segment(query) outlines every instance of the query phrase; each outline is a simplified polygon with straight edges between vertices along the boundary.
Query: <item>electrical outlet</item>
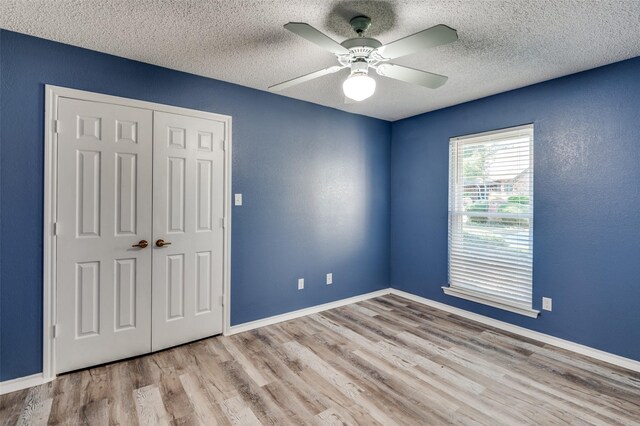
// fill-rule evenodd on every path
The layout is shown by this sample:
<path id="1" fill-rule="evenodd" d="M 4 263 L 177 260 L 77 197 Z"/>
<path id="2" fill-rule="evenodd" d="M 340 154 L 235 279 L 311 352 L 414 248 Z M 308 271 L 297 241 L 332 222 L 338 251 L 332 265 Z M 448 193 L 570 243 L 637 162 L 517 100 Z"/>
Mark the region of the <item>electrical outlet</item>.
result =
<path id="1" fill-rule="evenodd" d="M 326 284 L 328 285 L 333 284 L 333 274 L 331 273 L 327 273 L 326 276 Z"/>
<path id="2" fill-rule="evenodd" d="M 241 193 L 236 193 L 235 196 L 235 206 L 242 206 L 243 202 L 242 195 Z"/>
<path id="3" fill-rule="evenodd" d="M 548 311 L 552 311 L 552 300 L 551 298 L 543 297 L 542 308 L 544 310 Z"/>
<path id="4" fill-rule="evenodd" d="M 304 280 L 305 279 L 301 278 L 299 279 L 298 280 L 298 290 L 300 290 L 304 289 Z"/>

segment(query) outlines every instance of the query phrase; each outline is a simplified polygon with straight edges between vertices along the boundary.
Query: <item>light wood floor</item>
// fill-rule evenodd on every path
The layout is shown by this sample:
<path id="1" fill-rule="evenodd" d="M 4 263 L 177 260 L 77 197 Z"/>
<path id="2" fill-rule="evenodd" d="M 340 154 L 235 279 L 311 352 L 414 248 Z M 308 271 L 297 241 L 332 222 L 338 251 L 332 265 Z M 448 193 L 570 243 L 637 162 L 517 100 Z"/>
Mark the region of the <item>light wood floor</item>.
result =
<path id="1" fill-rule="evenodd" d="M 393 296 L 387 296 L 229 337 L 216 337 L 140 358 L 61 376 L 52 383 L 0 397 L 0 416 L 4 424 L 187 424 L 406 424 L 596 424 L 640 424 L 640 374 L 635 373 L 507 333 Z"/>

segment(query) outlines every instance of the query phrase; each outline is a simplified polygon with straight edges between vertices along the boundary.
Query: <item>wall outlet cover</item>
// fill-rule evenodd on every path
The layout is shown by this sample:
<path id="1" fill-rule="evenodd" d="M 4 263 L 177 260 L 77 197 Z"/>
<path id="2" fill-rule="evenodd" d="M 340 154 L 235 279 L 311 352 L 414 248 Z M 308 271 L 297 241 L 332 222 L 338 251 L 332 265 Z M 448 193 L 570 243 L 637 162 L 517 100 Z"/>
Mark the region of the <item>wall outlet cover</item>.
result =
<path id="1" fill-rule="evenodd" d="M 552 311 L 552 300 L 551 298 L 543 297 L 542 309 L 548 311 Z"/>
<path id="2" fill-rule="evenodd" d="M 333 274 L 331 273 L 327 273 L 326 276 L 326 284 L 328 285 L 333 284 Z"/>
<path id="3" fill-rule="evenodd" d="M 299 279 L 298 280 L 298 290 L 300 290 L 304 289 L 304 280 L 305 279 L 301 278 Z"/>
<path id="4" fill-rule="evenodd" d="M 236 193 L 235 196 L 235 206 L 242 206 L 243 202 L 242 195 L 241 193 Z"/>

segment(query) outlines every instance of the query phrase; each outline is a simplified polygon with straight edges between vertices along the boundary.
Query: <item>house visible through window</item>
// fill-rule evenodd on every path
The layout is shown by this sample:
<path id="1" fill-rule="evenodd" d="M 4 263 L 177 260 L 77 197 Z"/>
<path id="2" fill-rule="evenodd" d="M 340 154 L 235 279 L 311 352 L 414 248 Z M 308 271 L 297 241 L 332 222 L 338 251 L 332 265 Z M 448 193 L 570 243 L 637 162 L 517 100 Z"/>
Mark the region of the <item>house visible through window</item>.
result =
<path id="1" fill-rule="evenodd" d="M 459 297 L 534 317 L 539 313 L 532 309 L 533 189 L 533 124 L 496 131 L 450 139 L 449 217 L 448 257 L 449 275 L 449 286 L 443 288 L 446 294 Z"/>

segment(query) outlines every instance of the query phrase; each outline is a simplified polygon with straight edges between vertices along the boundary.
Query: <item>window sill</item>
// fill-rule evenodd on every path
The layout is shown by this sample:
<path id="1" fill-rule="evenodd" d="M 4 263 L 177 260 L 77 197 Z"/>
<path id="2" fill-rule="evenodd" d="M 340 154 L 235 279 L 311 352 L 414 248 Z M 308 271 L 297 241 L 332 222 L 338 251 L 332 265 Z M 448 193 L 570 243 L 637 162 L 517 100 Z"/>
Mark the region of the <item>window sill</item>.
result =
<path id="1" fill-rule="evenodd" d="M 540 311 L 525 307 L 520 307 L 506 304 L 481 294 L 466 290 L 444 286 L 442 288 L 445 294 L 451 296 L 460 298 L 482 304 L 519 314 L 533 318 L 537 318 L 540 312 Z"/>

